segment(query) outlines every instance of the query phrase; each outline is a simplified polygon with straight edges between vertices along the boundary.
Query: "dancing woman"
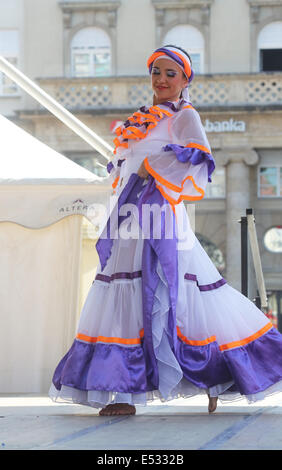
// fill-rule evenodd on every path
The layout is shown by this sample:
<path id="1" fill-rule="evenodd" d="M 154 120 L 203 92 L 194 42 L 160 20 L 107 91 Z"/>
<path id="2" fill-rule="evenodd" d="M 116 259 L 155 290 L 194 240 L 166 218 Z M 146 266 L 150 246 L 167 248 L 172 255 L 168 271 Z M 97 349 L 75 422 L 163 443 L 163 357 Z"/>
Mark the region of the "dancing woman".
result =
<path id="1" fill-rule="evenodd" d="M 119 208 L 126 203 L 131 203 L 137 207 L 139 215 L 144 205 L 165 205 L 170 216 L 170 224 L 176 229 L 181 222 L 184 228 L 182 240 L 175 232 L 169 241 L 163 235 L 157 240 L 151 235 L 144 237 L 145 226 L 144 219 L 133 216 L 130 220 L 130 231 L 136 235 L 130 238 L 123 236 L 113 239 L 100 238 L 96 245 L 100 260 L 95 277 L 82 310 L 76 336 L 71 347 L 56 367 L 49 394 L 53 400 L 62 400 L 100 408 L 99 415 L 135 414 L 135 405 L 145 405 L 157 397 L 163 402 L 179 397 L 187 398 L 199 394 L 207 394 L 209 413 L 216 409 L 218 398 L 223 402 L 245 397 L 250 404 L 282 389 L 282 336 L 263 313 L 250 300 L 228 284 L 216 268 L 191 229 L 184 202 L 193 203 L 202 199 L 215 167 L 215 162 L 199 115 L 189 100 L 188 86 L 194 76 L 190 57 L 183 49 L 169 45 L 156 50 L 149 58 L 147 63 L 153 92 L 153 102 L 143 106 L 129 117 L 116 131 L 114 156 L 107 167 Z M 117 223 L 119 230 L 129 228 L 127 217 Z M 162 227 L 161 216 L 156 224 Z"/>

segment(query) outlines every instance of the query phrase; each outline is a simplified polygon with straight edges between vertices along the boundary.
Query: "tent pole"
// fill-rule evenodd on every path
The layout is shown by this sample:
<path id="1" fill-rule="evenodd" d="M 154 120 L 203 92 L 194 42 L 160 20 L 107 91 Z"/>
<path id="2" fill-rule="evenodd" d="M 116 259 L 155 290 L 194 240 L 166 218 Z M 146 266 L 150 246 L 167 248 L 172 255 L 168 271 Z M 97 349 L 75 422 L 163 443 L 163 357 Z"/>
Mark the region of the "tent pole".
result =
<path id="1" fill-rule="evenodd" d="M 6 74 L 10 79 L 16 83 L 37 101 L 45 107 L 68 127 L 85 141 L 92 147 L 108 160 L 112 157 L 113 149 L 109 144 L 95 133 L 61 105 L 41 88 L 21 72 L 3 57 L 0 55 L 0 71 Z"/>
<path id="2" fill-rule="evenodd" d="M 255 220 L 254 215 L 252 209 L 246 209 L 248 230 L 254 265 L 257 283 L 260 296 L 261 308 L 267 308 L 268 304 L 268 300 L 267 298 L 264 279 L 263 274 L 259 249 L 255 224 Z"/>

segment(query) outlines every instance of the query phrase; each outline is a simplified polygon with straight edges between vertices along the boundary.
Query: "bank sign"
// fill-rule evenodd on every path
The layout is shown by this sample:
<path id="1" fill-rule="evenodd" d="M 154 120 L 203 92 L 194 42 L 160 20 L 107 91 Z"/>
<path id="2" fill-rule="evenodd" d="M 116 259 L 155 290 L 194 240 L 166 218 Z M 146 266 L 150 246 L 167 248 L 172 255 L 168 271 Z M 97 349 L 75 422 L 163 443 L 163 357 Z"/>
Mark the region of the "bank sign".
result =
<path id="1" fill-rule="evenodd" d="M 245 132 L 246 127 L 246 123 L 243 121 L 236 121 L 231 118 L 232 119 L 221 121 L 216 121 L 212 122 L 208 119 L 205 120 L 204 127 L 206 132 Z"/>

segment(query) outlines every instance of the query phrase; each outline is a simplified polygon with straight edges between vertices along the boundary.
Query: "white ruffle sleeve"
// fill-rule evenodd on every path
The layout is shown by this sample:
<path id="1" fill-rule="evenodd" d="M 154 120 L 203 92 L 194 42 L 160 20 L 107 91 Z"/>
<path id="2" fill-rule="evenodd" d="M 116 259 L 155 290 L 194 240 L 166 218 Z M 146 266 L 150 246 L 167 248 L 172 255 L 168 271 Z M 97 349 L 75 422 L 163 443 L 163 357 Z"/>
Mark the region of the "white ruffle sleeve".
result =
<path id="1" fill-rule="evenodd" d="M 192 107 L 180 110 L 173 118 L 169 130 L 171 143 L 165 146 L 156 154 L 147 155 L 144 160 L 144 164 L 147 171 L 156 179 L 156 185 L 165 198 L 172 204 L 177 204 L 183 200 L 196 201 L 202 199 L 204 196 L 207 183 L 211 181 L 211 175 L 215 167 L 215 162 L 212 155 L 209 143 L 198 112 Z"/>

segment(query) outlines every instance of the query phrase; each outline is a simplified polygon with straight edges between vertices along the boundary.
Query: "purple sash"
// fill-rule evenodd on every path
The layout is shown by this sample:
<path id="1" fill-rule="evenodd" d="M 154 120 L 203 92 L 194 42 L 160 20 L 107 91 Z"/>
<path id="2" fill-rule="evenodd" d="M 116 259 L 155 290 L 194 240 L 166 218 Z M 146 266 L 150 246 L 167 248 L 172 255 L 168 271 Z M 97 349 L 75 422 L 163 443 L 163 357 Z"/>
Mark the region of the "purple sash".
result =
<path id="1" fill-rule="evenodd" d="M 160 238 L 153 238 L 153 225 L 151 222 L 149 227 L 150 233 L 147 232 L 148 227 L 147 222 L 142 219 L 142 205 L 147 204 L 151 207 L 154 203 L 162 207 L 169 204 L 156 187 L 155 181 L 153 177 L 149 175 L 147 184 L 143 186 L 145 180 L 133 172 L 119 197 L 118 202 L 113 210 L 114 221 L 117 221 L 117 229 L 128 216 L 121 216 L 115 212 L 120 209 L 121 205 L 127 203 L 135 204 L 138 209 L 140 226 L 145 234 L 142 257 L 142 290 L 143 312 L 143 323 L 144 331 L 143 348 L 146 365 L 147 384 L 148 390 L 158 389 L 159 380 L 157 364 L 153 346 L 152 331 L 152 312 L 155 292 L 157 288 L 159 279 L 157 272 L 157 264 L 159 260 L 168 284 L 170 303 L 170 307 L 168 320 L 169 338 L 171 349 L 175 353 L 177 349 L 176 308 L 178 288 L 178 270 L 177 239 L 175 229 L 175 217 L 171 208 L 166 207 L 170 213 L 170 219 L 172 223 L 170 238 L 165 238 L 165 220 L 163 215 L 167 216 L 167 212 L 162 214 L 158 222 L 160 229 Z M 113 241 L 109 230 L 110 226 L 110 219 L 111 215 L 101 236 L 97 242 L 96 247 L 99 257 L 101 265 L 101 269 L 103 270 L 111 253 Z M 153 213 L 149 221 L 152 222 Z M 108 236 L 105 237 L 106 232 Z"/>

